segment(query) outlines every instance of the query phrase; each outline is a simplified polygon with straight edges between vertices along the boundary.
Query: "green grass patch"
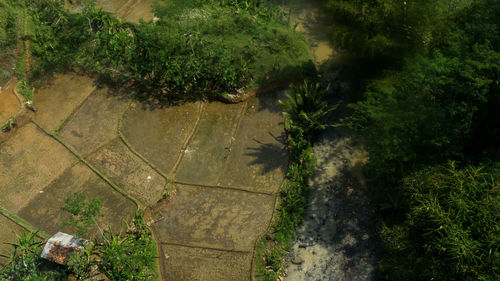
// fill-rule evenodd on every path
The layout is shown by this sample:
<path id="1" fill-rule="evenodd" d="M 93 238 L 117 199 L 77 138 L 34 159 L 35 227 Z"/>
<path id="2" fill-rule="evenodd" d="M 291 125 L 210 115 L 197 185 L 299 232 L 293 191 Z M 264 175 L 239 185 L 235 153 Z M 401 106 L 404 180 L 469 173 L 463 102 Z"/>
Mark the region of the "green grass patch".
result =
<path id="1" fill-rule="evenodd" d="M 9 0 L 0 0 L 0 80 L 0 85 L 5 84 L 15 73 L 17 76 L 17 67 L 19 55 L 18 48 L 21 47 L 24 27 L 23 23 L 24 19 L 24 6 L 23 1 Z"/>
<path id="2" fill-rule="evenodd" d="M 23 80 L 21 84 L 18 85 L 17 89 L 20 95 L 21 94 L 25 100 L 26 101 L 28 102 L 32 100 L 34 93 L 35 89 L 32 87 L 30 85 L 27 80 Z"/>

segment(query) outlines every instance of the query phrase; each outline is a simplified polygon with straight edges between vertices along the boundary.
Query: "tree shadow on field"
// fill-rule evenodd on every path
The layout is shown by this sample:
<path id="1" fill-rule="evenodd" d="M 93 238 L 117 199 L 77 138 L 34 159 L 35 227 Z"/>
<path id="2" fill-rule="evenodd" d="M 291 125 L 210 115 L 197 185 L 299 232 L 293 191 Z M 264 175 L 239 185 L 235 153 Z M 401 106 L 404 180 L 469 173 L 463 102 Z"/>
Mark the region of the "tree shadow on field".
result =
<path id="1" fill-rule="evenodd" d="M 246 156 L 250 156 L 254 158 L 249 164 L 262 166 L 261 174 L 264 175 L 273 171 L 279 169 L 286 174 L 288 153 L 286 145 L 286 134 L 284 131 L 281 135 L 275 136 L 270 133 L 268 134 L 273 138 L 273 142 L 263 142 L 257 139 L 253 139 L 254 143 L 252 146 L 247 147 L 247 151 Z"/>

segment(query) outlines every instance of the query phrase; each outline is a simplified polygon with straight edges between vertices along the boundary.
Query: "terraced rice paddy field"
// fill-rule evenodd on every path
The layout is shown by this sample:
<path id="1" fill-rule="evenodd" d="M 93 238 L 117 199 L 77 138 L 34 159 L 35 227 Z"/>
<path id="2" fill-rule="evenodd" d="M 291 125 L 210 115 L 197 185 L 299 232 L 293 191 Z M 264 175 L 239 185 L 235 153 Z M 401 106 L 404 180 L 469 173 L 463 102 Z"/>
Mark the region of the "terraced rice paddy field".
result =
<path id="1" fill-rule="evenodd" d="M 6 242 L 16 241 L 14 232 L 18 233 L 24 228 L 41 230 L 41 235 L 51 235 L 58 231 L 73 232 L 69 227 L 61 228 L 61 222 L 67 218 L 67 213 L 61 210 L 66 197 L 74 192 L 103 199 L 103 214 L 99 222 L 100 227 L 120 229 L 124 220 L 130 220 L 139 207 L 149 210 L 150 222 L 159 250 L 161 276 L 162 280 L 251 280 L 253 255 L 256 241 L 265 233 L 271 221 L 278 191 L 284 178 L 288 162 L 283 119 L 278 100 L 283 93 L 277 92 L 259 96 L 238 104 L 227 104 L 202 100 L 177 104 L 162 104 L 155 101 L 138 101 L 132 91 L 126 88 L 112 88 L 99 84 L 90 77 L 75 73 L 56 73 L 34 93 L 33 105 L 37 110 L 16 128 L 0 137 L 0 237 Z M 97 1 L 107 11 L 123 16 L 126 21 L 152 20 L 151 1 L 117 1 Z M 23 108 L 13 89 L 15 80 L 0 92 L 1 123 Z M 7 253 L 9 247 L 3 243 L 0 247 L 1 253 Z"/>

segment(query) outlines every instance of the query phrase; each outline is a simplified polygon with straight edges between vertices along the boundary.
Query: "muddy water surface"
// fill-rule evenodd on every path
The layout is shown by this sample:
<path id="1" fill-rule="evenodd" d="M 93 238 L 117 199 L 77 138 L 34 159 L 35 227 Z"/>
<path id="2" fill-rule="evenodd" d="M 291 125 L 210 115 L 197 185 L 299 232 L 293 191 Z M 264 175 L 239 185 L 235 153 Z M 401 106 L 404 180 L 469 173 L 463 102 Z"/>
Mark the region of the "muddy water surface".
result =
<path id="1" fill-rule="evenodd" d="M 321 7 L 319 1 L 290 0 L 287 4 L 287 8 L 291 9 L 291 25 L 297 25 L 297 29 L 305 34 L 310 44 L 310 48 L 317 65 L 324 63 L 334 55 L 335 55 L 335 51 L 329 40 L 329 30 L 325 18 L 327 16 L 321 13 Z"/>
<path id="2" fill-rule="evenodd" d="M 68 217 L 60 210 L 66 196 L 74 192 L 103 198 L 103 217 L 99 222 L 101 229 L 111 227 L 117 231 L 123 220 L 129 219 L 138 207 L 152 209 L 151 223 L 157 239 L 163 280 L 251 280 L 253 250 L 256 240 L 264 234 L 271 220 L 278 191 L 285 174 L 288 157 L 284 134 L 283 118 L 278 105 L 279 93 L 273 93 L 238 104 L 228 104 L 201 101 L 176 105 L 147 104 L 133 99 L 126 89 L 110 89 L 85 76 L 67 73 L 55 75 L 35 93 L 34 106 L 38 108 L 33 119 L 10 135 L 9 139 L 0 144 L 0 206 L 19 216 L 25 223 L 51 234 L 57 231 L 73 232 L 59 223 Z M 169 193 L 171 201 L 163 199 Z"/>

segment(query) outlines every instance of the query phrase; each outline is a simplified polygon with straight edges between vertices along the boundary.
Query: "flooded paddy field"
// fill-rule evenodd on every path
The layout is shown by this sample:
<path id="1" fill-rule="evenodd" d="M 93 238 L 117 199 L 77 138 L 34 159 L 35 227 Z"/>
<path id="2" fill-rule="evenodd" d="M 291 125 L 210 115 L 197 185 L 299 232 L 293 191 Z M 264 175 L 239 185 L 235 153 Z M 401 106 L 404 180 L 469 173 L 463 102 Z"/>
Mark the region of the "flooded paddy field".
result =
<path id="1" fill-rule="evenodd" d="M 273 214 L 277 192 L 284 177 L 288 156 L 284 137 L 284 121 L 277 102 L 282 93 L 272 93 L 238 104 L 198 101 L 174 105 L 154 106 L 135 100 L 127 89 L 114 89 L 98 84 L 91 78 L 72 73 L 54 74 L 35 94 L 34 105 L 37 109 L 32 120 L 11 134 L 0 145 L 0 205 L 29 225 L 50 234 L 60 231 L 73 232 L 69 227 L 61 228 L 61 222 L 67 219 L 67 214 L 61 210 L 67 196 L 77 192 L 92 198 L 103 198 L 103 215 L 98 222 L 101 228 L 119 229 L 123 221 L 131 218 L 138 207 L 151 209 L 152 225 L 160 253 L 164 280 L 203 280 L 213 273 L 222 280 L 250 280 L 254 243 L 267 230 Z M 168 192 L 171 200 L 163 200 Z"/>

